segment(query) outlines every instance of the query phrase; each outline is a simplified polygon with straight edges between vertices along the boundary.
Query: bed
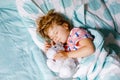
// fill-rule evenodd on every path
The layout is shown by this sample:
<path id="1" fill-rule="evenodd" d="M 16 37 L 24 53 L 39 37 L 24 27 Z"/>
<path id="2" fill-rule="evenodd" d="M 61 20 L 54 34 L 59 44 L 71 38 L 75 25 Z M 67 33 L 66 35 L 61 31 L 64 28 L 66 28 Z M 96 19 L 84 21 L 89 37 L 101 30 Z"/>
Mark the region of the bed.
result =
<path id="1" fill-rule="evenodd" d="M 120 0 L 0 0 L 0 80 L 73 80 L 71 79 L 78 80 L 114 80 L 120 80 L 120 58 L 119 60 L 120 54 L 120 4 Z M 83 65 L 84 69 L 77 71 L 79 72 L 75 73 L 80 75 L 76 78 L 74 74 L 74 77 L 67 79 L 62 79 L 58 77 L 56 73 L 51 72 L 48 68 L 46 64 L 46 58 L 43 54 L 44 46 L 44 39 L 40 36 L 36 34 L 36 25 L 35 21 L 39 15 L 40 16 L 41 16 L 47 13 L 50 9 L 55 9 L 55 10 L 64 14 L 69 18 L 75 27 L 79 27 L 81 26 L 86 28 L 96 37 L 94 41 L 95 45 L 95 46 L 98 50 L 95 53 L 98 55 L 93 55 L 82 60 L 81 62 Z M 87 63 L 94 58 L 94 56 L 96 56 L 94 62 L 91 67 L 91 65 Z M 88 69 L 89 68 L 84 65 L 90 66 L 89 71 L 87 71 Z M 101 63 L 97 62 L 101 59 Z M 114 73 L 115 71 L 115 74 L 111 74 Z"/>

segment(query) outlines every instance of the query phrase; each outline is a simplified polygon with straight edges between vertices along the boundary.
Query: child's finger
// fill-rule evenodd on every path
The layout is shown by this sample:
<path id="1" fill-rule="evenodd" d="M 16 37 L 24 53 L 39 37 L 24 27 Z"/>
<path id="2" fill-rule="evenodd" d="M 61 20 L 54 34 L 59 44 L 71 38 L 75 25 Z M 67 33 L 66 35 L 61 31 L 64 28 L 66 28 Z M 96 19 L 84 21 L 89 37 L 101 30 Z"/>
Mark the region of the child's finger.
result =
<path id="1" fill-rule="evenodd" d="M 55 61 L 56 60 L 60 59 L 60 56 L 54 56 Z"/>
<path id="2" fill-rule="evenodd" d="M 64 51 L 62 50 L 58 50 L 57 53 L 62 53 Z"/>
<path id="3" fill-rule="evenodd" d="M 49 44 L 48 41 L 46 41 L 45 44 L 45 51 L 47 51 L 51 46 L 50 42 Z"/>
<path id="4" fill-rule="evenodd" d="M 46 40 L 45 45 L 51 44 L 50 43 L 49 44 Z"/>
<path id="5" fill-rule="evenodd" d="M 55 54 L 54 58 L 55 60 L 60 59 L 64 56 L 63 55 L 59 53 L 57 54 Z"/>
<path id="6" fill-rule="evenodd" d="M 51 44 L 52 46 L 55 45 L 54 41 L 51 41 Z"/>

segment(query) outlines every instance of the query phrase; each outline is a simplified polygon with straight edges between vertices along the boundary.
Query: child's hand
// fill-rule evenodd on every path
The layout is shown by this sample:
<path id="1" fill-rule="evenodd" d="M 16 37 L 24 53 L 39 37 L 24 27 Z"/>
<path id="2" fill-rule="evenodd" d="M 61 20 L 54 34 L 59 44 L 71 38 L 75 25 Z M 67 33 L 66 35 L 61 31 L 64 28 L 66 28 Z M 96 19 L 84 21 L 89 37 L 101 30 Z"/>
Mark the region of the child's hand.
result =
<path id="1" fill-rule="evenodd" d="M 67 56 L 67 52 L 63 51 L 57 51 L 59 52 L 55 54 L 54 58 L 55 60 L 60 59 L 65 59 L 69 56 Z"/>
<path id="2" fill-rule="evenodd" d="M 54 42 L 52 41 L 50 42 L 46 41 L 45 44 L 45 52 L 47 52 L 49 48 L 51 48 L 54 44 Z"/>

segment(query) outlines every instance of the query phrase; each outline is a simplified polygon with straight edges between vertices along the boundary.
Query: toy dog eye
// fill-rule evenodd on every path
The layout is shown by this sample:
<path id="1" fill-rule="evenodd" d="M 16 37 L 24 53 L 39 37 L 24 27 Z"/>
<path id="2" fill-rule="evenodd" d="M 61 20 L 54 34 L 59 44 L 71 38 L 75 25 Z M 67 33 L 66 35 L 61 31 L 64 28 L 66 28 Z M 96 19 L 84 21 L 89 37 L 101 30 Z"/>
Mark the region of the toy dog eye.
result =
<path id="1" fill-rule="evenodd" d="M 55 48 L 57 48 L 56 45 Z"/>

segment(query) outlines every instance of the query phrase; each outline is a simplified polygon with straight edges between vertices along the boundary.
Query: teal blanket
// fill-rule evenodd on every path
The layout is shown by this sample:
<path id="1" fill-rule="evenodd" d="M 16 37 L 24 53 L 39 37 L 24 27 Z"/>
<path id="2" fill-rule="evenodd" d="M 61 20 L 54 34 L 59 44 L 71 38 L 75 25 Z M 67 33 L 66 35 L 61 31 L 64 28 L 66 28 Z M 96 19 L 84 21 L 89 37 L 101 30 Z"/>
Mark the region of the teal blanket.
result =
<path id="1" fill-rule="evenodd" d="M 76 74 L 75 74 L 73 78 L 75 79 L 82 80 L 88 79 L 89 80 L 93 79 L 96 80 L 114 80 L 118 80 L 120 79 L 119 72 L 120 65 L 118 55 L 120 58 L 120 26 L 119 28 L 120 23 L 119 18 L 120 20 L 120 1 L 118 0 L 8 0 L 0 0 L 0 54 L 0 80 L 59 80 L 57 79 L 64 80 L 64 79 L 57 78 L 59 77 L 54 73 L 49 70 L 46 64 L 46 58 L 43 54 L 43 45 L 44 39 L 43 39 L 35 33 L 36 26 L 35 23 L 36 18 L 39 16 L 46 14 L 49 10 L 54 8 L 57 11 L 59 11 L 66 15 L 71 21 L 75 27 L 79 27 L 81 26 L 87 28 L 91 31 L 92 34 L 96 37 L 94 41 L 96 48 L 99 52 L 96 53 L 97 57 L 96 58 L 92 58 L 94 55 L 91 56 L 86 58 L 81 61 L 82 65 L 79 66 L 84 66 L 85 70 L 89 70 L 87 71 L 82 71 L 87 73 L 81 73 L 81 72 L 80 68 Z M 103 58 L 97 55 L 101 55 L 101 53 L 105 54 Z M 109 75 L 107 74 L 112 72 L 110 71 L 115 71 L 115 73 Z M 89 61 L 93 60 L 94 59 L 94 63 L 90 63 Z M 99 60 L 102 60 L 102 63 L 99 63 Z M 86 67 L 86 65 L 90 66 L 90 68 Z M 113 70 L 117 68 L 117 71 Z M 84 70 L 82 67 L 81 69 Z M 73 79 L 71 78 L 72 79 L 67 79 L 69 80 Z M 118 56 L 115 55 L 117 54 Z"/>
<path id="2" fill-rule="evenodd" d="M 51 78 L 53 75 L 47 67 L 45 63 L 45 59 L 43 55 L 42 56 L 42 51 L 36 46 L 32 40 L 32 39 L 27 29 L 29 27 L 25 25 L 24 24 L 21 18 L 21 17 L 18 13 L 15 0 L 2 0 L 2 1 L 0 0 L 0 35 L 0 80 L 47 80 L 51 79 L 52 80 L 52 78 Z"/>

